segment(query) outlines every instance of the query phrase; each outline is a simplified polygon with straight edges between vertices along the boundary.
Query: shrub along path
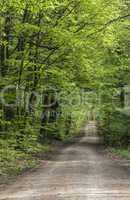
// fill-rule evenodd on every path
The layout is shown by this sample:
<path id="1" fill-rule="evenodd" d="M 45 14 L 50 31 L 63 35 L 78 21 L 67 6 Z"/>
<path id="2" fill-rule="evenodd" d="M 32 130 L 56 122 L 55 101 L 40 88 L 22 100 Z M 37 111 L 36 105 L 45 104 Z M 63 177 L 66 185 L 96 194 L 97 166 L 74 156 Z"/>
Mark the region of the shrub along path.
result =
<path id="1" fill-rule="evenodd" d="M 96 134 L 96 126 L 94 122 L 90 122 L 84 129 L 85 133 L 85 136 L 75 143 L 63 148 L 60 153 L 60 155 L 56 156 L 54 160 L 48 161 L 43 161 L 43 164 L 34 172 L 30 173 L 23 177 L 18 179 L 15 183 L 8 188 L 1 192 L 0 197 L 1 200 L 63 200 L 98 200 L 96 199 L 105 200 L 130 200 L 130 168 L 129 164 L 125 161 L 119 160 L 111 160 L 104 152 L 103 147 L 99 138 Z"/>

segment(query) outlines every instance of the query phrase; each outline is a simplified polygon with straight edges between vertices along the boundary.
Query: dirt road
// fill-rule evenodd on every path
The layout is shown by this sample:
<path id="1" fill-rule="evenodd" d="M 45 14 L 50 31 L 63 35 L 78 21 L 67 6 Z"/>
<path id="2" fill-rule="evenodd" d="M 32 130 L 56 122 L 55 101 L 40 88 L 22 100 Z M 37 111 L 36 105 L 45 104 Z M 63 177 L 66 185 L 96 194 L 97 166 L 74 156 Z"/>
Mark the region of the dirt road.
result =
<path id="1" fill-rule="evenodd" d="M 45 161 L 37 171 L 30 173 L 24 177 L 18 179 L 17 182 L 10 186 L 6 190 L 1 192 L 0 196 L 0 200 L 130 200 L 130 166 L 128 162 L 119 160 L 112 160 L 104 153 L 102 145 L 99 144 L 100 142 L 99 138 L 96 135 L 96 130 L 95 123 L 91 122 L 85 128 L 86 135 L 78 142 L 67 147 L 61 150 L 60 154 L 54 160 L 50 161 Z"/>

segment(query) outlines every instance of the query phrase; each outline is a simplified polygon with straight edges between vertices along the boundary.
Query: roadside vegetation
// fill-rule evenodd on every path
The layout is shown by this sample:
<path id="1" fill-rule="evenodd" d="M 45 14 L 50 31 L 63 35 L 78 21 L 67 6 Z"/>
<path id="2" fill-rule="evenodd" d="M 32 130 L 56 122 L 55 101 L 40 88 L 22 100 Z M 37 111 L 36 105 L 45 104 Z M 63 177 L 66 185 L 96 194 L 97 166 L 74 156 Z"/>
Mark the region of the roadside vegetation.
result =
<path id="1" fill-rule="evenodd" d="M 119 156 L 119 158 L 123 158 L 129 160 L 130 160 L 130 147 L 128 148 L 115 148 L 111 149 L 112 154 Z"/>

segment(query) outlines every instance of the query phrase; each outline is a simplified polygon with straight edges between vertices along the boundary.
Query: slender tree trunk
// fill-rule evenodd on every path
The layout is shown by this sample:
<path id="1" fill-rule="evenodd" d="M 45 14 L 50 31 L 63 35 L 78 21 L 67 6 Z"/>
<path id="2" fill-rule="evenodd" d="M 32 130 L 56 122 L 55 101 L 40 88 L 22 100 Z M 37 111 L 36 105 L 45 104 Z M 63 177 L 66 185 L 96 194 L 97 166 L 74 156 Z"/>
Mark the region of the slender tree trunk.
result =
<path id="1" fill-rule="evenodd" d="M 6 61 L 9 57 L 9 45 L 10 39 L 11 23 L 11 18 L 10 13 L 8 10 L 5 15 L 6 16 L 5 19 L 5 23 L 3 31 L 3 36 L 0 38 L 2 39 L 4 43 L 0 46 L 0 59 L 1 71 L 1 75 L 2 77 L 5 76 L 8 69 L 8 65 L 7 65 Z"/>
<path id="2" fill-rule="evenodd" d="M 17 89 L 18 93 L 17 112 L 18 117 L 22 116 L 21 115 L 22 108 L 20 107 L 22 107 L 21 102 L 21 92 L 22 92 L 20 87 L 21 85 L 21 83 L 23 71 L 25 57 L 25 53 L 24 50 L 25 52 L 26 39 L 25 39 L 26 37 L 24 33 L 22 32 L 21 32 L 18 40 L 17 49 L 19 53 L 19 56 L 21 60 L 20 66 L 18 72 L 18 80 Z M 28 22 L 29 18 L 29 12 L 27 6 L 24 11 L 22 22 L 23 25 L 25 23 Z"/>

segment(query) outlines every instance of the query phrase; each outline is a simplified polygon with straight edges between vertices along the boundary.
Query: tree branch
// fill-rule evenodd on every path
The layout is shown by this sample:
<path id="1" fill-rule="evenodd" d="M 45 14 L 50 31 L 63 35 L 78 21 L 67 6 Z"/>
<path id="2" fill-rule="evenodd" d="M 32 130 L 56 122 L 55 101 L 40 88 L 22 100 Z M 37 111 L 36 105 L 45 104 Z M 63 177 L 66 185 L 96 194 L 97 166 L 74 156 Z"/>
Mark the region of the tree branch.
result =
<path id="1" fill-rule="evenodd" d="M 126 14 L 128 15 L 120 16 L 118 17 L 109 21 L 100 28 L 94 32 L 87 35 L 87 37 L 90 37 L 96 34 L 97 33 L 101 32 L 106 29 L 106 28 L 114 23 L 115 23 L 128 18 L 130 17 L 130 14 Z M 77 33 L 76 31 L 75 33 Z M 80 28 L 80 30 L 81 30 L 81 29 Z"/>

